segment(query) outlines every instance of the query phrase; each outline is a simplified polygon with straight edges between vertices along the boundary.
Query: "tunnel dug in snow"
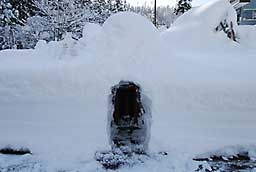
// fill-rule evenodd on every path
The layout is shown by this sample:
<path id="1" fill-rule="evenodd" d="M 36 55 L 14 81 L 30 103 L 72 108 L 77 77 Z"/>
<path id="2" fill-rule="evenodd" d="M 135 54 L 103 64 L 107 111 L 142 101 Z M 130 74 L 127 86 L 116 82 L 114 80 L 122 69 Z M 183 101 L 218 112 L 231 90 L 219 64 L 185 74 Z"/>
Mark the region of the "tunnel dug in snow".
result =
<path id="1" fill-rule="evenodd" d="M 110 113 L 110 140 L 112 147 L 112 149 L 119 148 L 123 151 L 131 151 L 137 153 L 144 153 L 148 148 L 150 124 L 151 117 L 149 99 L 141 93 L 141 89 L 139 85 L 135 84 L 134 82 L 126 81 L 122 81 L 113 87 L 112 87 L 110 99 L 110 108 L 111 106 Z"/>

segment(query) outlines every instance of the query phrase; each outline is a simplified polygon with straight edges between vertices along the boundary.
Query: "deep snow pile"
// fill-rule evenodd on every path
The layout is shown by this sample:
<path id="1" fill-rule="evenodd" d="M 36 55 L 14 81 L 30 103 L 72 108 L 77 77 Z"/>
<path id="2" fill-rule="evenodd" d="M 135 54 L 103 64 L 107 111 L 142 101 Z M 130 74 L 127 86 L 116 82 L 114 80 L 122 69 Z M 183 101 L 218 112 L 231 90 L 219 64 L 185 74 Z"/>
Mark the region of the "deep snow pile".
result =
<path id="1" fill-rule="evenodd" d="M 256 47 L 253 39 L 245 39 L 256 33 L 254 29 L 247 29 L 236 26 L 240 43 L 235 43 L 228 39 L 224 33 L 217 33 L 213 30 L 224 17 L 235 22 L 234 11 L 226 1 L 220 0 L 194 9 L 184 15 L 167 31 L 160 32 L 145 18 L 133 13 L 123 13 L 117 14 L 108 19 L 102 27 L 90 23 L 86 28 L 85 32 L 88 36 L 79 41 L 74 41 L 69 38 L 57 43 L 53 42 L 48 44 L 40 42 L 35 50 L 12 51 L 8 50 L 0 52 L 0 148 L 9 145 L 16 148 L 27 147 L 32 151 L 33 155 L 20 158 L 0 156 L 0 168 L 18 162 L 41 162 L 36 168 L 40 170 L 43 165 L 48 171 L 63 170 L 73 170 L 96 171 L 102 168 L 93 159 L 95 151 L 109 148 L 106 129 L 108 105 L 107 98 L 110 93 L 110 88 L 121 80 L 131 80 L 140 84 L 145 93 L 152 101 L 152 116 L 153 120 L 152 137 L 149 147 L 152 152 L 169 151 L 168 157 L 163 159 L 157 157 L 147 161 L 144 165 L 121 169 L 125 171 L 147 171 L 191 171 L 196 169 L 197 164 L 191 161 L 193 156 L 211 150 L 218 149 L 226 145 L 249 144 L 254 144 L 256 140 L 254 135 L 256 118 L 256 68 L 255 49 L 246 46 Z"/>
<path id="2" fill-rule="evenodd" d="M 226 20 L 227 23 L 234 22 L 234 29 L 237 30 L 236 13 L 235 9 L 231 6 L 228 0 L 218 1 L 215 0 L 210 2 L 205 5 L 193 8 L 183 15 L 176 20 L 172 26 L 167 32 L 163 33 L 163 37 L 167 42 L 171 42 L 179 40 L 180 43 L 185 47 L 191 50 L 197 49 L 201 52 L 209 52 L 209 46 L 213 50 L 219 51 L 225 49 L 229 48 L 229 52 L 232 48 L 236 48 L 235 45 L 231 46 L 230 44 L 236 44 L 229 41 L 225 36 L 223 32 L 219 32 L 219 33 L 215 31 L 216 27 L 219 26 L 220 22 Z M 176 47 L 174 43 L 175 49 Z"/>

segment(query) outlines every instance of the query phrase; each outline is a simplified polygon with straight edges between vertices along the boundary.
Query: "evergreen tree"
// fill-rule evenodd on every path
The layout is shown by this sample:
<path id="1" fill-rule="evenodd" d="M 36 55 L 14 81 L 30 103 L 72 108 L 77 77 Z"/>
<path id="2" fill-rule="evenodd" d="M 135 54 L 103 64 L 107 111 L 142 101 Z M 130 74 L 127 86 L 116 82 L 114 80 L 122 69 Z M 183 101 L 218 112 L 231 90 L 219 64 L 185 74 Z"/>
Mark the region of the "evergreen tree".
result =
<path id="1" fill-rule="evenodd" d="M 120 12 L 127 10 L 125 8 L 125 5 L 126 1 L 120 0 L 114 0 L 113 4 L 114 8 L 112 9 L 113 11 L 111 12 L 115 13 Z"/>
<path id="2" fill-rule="evenodd" d="M 1 25 L 2 25 L 16 24 L 25 25 L 26 22 L 28 17 L 34 16 L 37 15 L 44 15 L 44 13 L 42 10 L 38 8 L 34 0 L 1 0 L 0 3 L 0 7 Z"/>
<path id="3" fill-rule="evenodd" d="M 113 0 L 107 0 L 107 9 L 109 9 L 109 11 L 113 12 L 114 8 Z"/>
<path id="4" fill-rule="evenodd" d="M 174 12 L 177 16 L 181 15 L 192 8 L 191 2 L 193 1 L 191 0 L 178 0 L 177 3 L 176 8 L 175 6 Z"/>
<path id="5" fill-rule="evenodd" d="M 73 39 L 79 39 L 82 35 L 82 31 L 86 22 L 92 22 L 102 24 L 110 15 L 119 11 L 125 11 L 127 7 L 125 0 L 0 0 L 0 49 L 15 48 L 34 48 L 38 40 L 43 39 L 47 41 L 58 40 L 62 40 L 64 37 L 66 32 L 72 32 Z"/>
<path id="6" fill-rule="evenodd" d="M 93 3 L 92 8 L 91 10 L 94 16 L 94 22 L 96 23 L 103 24 L 106 19 L 111 15 L 111 9 L 112 7 L 110 2 L 110 4 L 104 0 L 95 0 Z"/>
<path id="7" fill-rule="evenodd" d="M 92 3 L 90 0 L 48 0 L 47 7 L 47 15 L 49 19 L 49 20 L 53 26 L 53 29 L 55 33 L 55 37 L 59 40 L 63 39 L 65 34 L 65 32 L 72 32 L 75 34 L 74 38 L 77 39 L 81 37 L 82 35 L 82 30 L 85 23 L 91 14 L 90 15 L 90 11 Z"/>
<path id="8" fill-rule="evenodd" d="M 115 7 L 116 5 L 116 10 L 117 12 L 122 11 L 124 11 L 124 5 L 122 1 L 123 0 L 116 0 Z"/>
<path id="9" fill-rule="evenodd" d="M 169 6 L 161 6 L 157 8 L 157 24 L 160 26 L 164 26 L 168 28 L 169 28 L 174 21 L 177 17 L 174 13 L 174 8 Z M 130 11 L 137 13 L 146 17 L 151 21 L 153 22 L 154 20 L 154 10 L 152 6 L 147 6 L 149 5 L 145 4 L 142 6 L 132 6 L 128 4 L 127 6 L 127 10 Z"/>
<path id="10" fill-rule="evenodd" d="M 92 14 L 91 10 L 92 6 L 92 1 L 90 0 L 74 0 L 72 11 L 70 14 L 70 18 L 68 22 L 69 22 L 69 27 L 68 31 L 72 32 L 72 38 L 77 39 L 81 38 L 83 35 L 82 36 L 84 26 L 86 22 L 90 21 L 91 17 L 92 19 Z"/>
<path id="11" fill-rule="evenodd" d="M 13 6 L 10 1 L 11 0 L 1 0 L 0 3 L 0 27 L 4 27 L 6 26 L 18 24 L 22 24 L 22 21 L 19 20 L 19 13 Z"/>
<path id="12" fill-rule="evenodd" d="M 18 17 L 21 22 L 22 20 L 23 26 L 26 22 L 28 17 L 39 15 L 42 16 L 44 15 L 44 12 L 40 9 L 38 7 L 35 0 L 10 0 L 11 3 L 13 7 L 17 10 L 19 14 Z"/>

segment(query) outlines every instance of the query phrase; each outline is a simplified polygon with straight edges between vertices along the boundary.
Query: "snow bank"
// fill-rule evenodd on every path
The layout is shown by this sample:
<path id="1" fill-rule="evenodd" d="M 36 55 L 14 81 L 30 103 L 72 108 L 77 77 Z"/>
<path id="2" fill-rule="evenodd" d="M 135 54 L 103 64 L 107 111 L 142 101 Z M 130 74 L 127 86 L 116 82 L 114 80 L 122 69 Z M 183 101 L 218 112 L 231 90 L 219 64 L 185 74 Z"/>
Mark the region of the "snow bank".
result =
<path id="1" fill-rule="evenodd" d="M 175 27 L 183 26 L 184 27 L 195 27 L 195 25 L 201 25 L 196 27 L 200 27 L 200 31 L 202 31 L 206 29 L 209 30 L 214 31 L 214 29 L 218 26 L 220 22 L 226 19 L 228 23 L 233 22 L 235 27 L 237 27 L 236 17 L 237 18 L 236 12 L 232 5 L 230 4 L 229 0 L 214 0 L 202 6 L 201 6 L 193 8 L 187 12 L 185 13 L 176 20 L 173 25 Z"/>
<path id="2" fill-rule="evenodd" d="M 228 36 L 222 32 L 216 32 L 216 28 L 219 24 L 225 20 L 228 23 L 232 22 L 234 26 L 234 30 L 237 31 L 236 12 L 228 0 L 214 0 L 204 5 L 197 7 L 193 8 L 177 19 L 172 26 L 172 27 L 162 34 L 163 39 L 174 44 L 175 48 L 173 49 L 179 48 L 173 43 L 179 44 L 183 44 L 184 47 L 191 49 L 196 49 L 204 52 L 208 52 L 210 48 L 216 51 L 222 51 L 223 48 L 232 50 L 231 49 L 236 47 L 230 44 L 236 44 L 226 37 Z"/>

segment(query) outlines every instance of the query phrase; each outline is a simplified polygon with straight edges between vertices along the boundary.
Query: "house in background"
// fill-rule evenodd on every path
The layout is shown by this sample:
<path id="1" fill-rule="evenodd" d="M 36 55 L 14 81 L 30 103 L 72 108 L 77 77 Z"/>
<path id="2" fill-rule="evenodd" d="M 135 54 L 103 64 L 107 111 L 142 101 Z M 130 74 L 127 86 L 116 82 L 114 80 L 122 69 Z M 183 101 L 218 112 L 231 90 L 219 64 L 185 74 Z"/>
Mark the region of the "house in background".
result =
<path id="1" fill-rule="evenodd" d="M 238 22 L 238 24 L 243 25 L 256 25 L 256 0 L 230 0 L 231 4 L 233 5 L 237 12 Z"/>

